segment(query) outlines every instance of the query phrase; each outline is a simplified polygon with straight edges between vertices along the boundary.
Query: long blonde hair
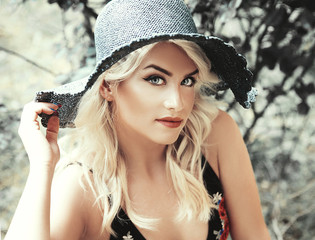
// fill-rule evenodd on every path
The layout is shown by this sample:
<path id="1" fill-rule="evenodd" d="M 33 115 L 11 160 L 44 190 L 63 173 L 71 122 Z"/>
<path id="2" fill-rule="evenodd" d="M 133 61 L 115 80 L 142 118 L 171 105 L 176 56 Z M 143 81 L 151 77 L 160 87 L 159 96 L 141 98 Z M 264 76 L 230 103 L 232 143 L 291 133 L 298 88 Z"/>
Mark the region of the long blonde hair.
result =
<path id="1" fill-rule="evenodd" d="M 138 215 L 132 206 L 128 193 L 128 186 L 125 161 L 119 149 L 117 136 L 113 119 L 113 110 L 110 102 L 106 101 L 99 93 L 99 89 L 104 80 L 109 83 L 119 83 L 130 76 L 137 68 L 145 56 L 157 43 L 153 43 L 131 53 L 122 59 L 99 77 L 95 84 L 82 97 L 75 122 L 76 127 L 67 138 L 70 149 L 66 162 L 77 161 L 89 167 L 84 169 L 84 176 L 96 198 L 96 202 L 103 213 L 102 232 L 105 230 L 115 235 L 111 227 L 112 222 L 121 207 L 125 209 L 132 222 L 141 228 L 153 229 L 159 219 L 151 219 Z M 211 122 L 218 113 L 214 99 L 201 95 L 201 88 L 205 85 L 210 86 L 218 81 L 210 71 L 211 63 L 198 45 L 192 42 L 183 40 L 168 40 L 182 48 L 197 66 L 199 73 L 197 78 L 195 104 L 185 126 L 176 142 L 167 146 L 166 157 L 166 166 L 167 175 L 171 180 L 175 192 L 178 198 L 179 208 L 176 220 L 189 219 L 196 217 L 201 221 L 208 221 L 211 215 L 211 210 L 214 206 L 204 186 L 202 177 L 201 150 L 203 144 L 211 129 Z M 92 176 L 88 168 L 94 170 Z"/>

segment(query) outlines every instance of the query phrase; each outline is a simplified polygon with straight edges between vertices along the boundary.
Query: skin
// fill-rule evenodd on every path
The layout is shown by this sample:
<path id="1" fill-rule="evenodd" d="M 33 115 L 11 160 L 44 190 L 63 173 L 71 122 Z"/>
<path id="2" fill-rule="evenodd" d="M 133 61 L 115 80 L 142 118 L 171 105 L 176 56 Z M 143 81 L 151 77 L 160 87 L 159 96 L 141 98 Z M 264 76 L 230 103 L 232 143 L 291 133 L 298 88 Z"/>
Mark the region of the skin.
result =
<path id="1" fill-rule="evenodd" d="M 186 122 L 193 108 L 195 95 L 194 84 L 196 74 L 190 74 L 196 72 L 197 68 L 190 58 L 188 58 L 185 52 L 177 47 L 173 44 L 165 43 L 161 43 L 151 50 L 131 77 L 120 83 L 117 89 L 113 88 L 112 90 L 104 86 L 100 90 L 104 98 L 113 102 L 115 110 L 117 131 L 120 145 L 126 155 L 131 168 L 136 164 L 136 169 L 142 166 L 137 166 L 140 161 L 144 160 L 143 165 L 149 167 L 153 160 L 147 163 L 147 159 L 151 159 L 155 156 L 164 162 L 164 155 L 165 145 L 175 142 Z M 176 128 L 166 127 L 157 120 L 166 117 L 176 117 L 182 119 L 181 125 Z M 163 70 L 167 69 L 167 73 Z M 149 151 L 142 151 L 146 149 Z"/>
<path id="2" fill-rule="evenodd" d="M 120 126 L 117 130 L 119 143 L 126 156 L 126 163 L 128 171 L 128 188 L 131 199 L 139 214 L 163 220 L 157 227 L 157 231 L 139 230 L 148 239 L 184 240 L 193 239 L 206 239 L 208 232 L 207 223 L 202 223 L 196 220 L 177 222 L 172 221 L 177 208 L 175 195 L 166 177 L 165 168 L 165 146 L 176 140 L 190 113 L 194 104 L 195 90 L 191 84 L 196 76 L 196 66 L 180 48 L 170 43 L 159 43 L 150 51 L 136 71 L 116 88 L 106 85 L 101 86 L 100 93 L 107 101 L 111 101 L 116 111 L 116 123 Z M 97 206 L 93 205 L 95 199 L 90 189 L 83 190 L 79 182 L 82 172 L 81 166 L 72 165 L 65 169 L 52 184 L 53 173 L 59 157 L 59 149 L 57 144 L 58 126 L 58 117 L 53 117 L 49 120 L 46 136 L 41 133 L 37 120 L 38 113 L 52 114 L 50 107 L 57 109 L 56 105 L 44 103 L 30 103 L 24 108 L 19 132 L 30 160 L 30 172 L 25 189 L 7 235 L 7 239 L 60 239 L 109 239 L 109 233 L 105 232 L 100 238 L 99 233 L 102 220 L 102 216 Z M 262 216 L 258 193 L 251 165 L 245 145 L 237 126 L 232 118 L 224 112 L 221 111 L 213 123 L 211 133 L 207 139 L 207 145 L 203 152 L 222 183 L 231 224 L 231 234 L 234 239 L 270 239 Z M 165 117 L 178 117 L 183 120 L 178 128 L 169 128 L 157 120 Z"/>
<path id="3" fill-rule="evenodd" d="M 229 216 L 230 224 L 230 232 L 233 239 L 271 239 L 265 224 L 261 209 L 258 191 L 249 155 L 239 129 L 236 123 L 227 113 L 220 111 L 217 117 L 212 123 L 212 130 L 206 141 L 208 147 L 203 150 L 203 153 L 220 180 L 224 190 L 225 202 Z"/>

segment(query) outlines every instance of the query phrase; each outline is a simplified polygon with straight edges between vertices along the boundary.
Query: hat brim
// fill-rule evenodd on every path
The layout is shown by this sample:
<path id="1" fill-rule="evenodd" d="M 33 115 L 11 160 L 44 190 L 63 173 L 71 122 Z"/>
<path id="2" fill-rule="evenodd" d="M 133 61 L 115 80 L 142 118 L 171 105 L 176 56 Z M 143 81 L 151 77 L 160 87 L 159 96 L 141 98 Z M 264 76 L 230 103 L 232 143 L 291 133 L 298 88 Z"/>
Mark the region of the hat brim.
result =
<path id="1" fill-rule="evenodd" d="M 235 95 L 236 99 L 243 107 L 247 108 L 249 107 L 245 104 L 248 98 L 247 93 L 251 91 L 251 84 L 252 74 L 247 67 L 246 59 L 241 55 L 237 53 L 234 47 L 226 43 L 222 39 L 211 36 L 205 36 L 201 34 L 168 34 L 155 36 L 150 38 L 138 39 L 129 43 L 121 47 L 99 61 L 91 74 L 86 78 L 72 82 L 50 90 L 41 91 L 36 93 L 35 101 L 40 102 L 46 102 L 57 103 L 63 105 L 58 110 L 61 128 L 71 127 L 75 127 L 74 122 L 77 112 L 80 100 L 84 94 L 95 82 L 100 75 L 121 59 L 130 53 L 144 46 L 155 42 L 166 41 L 172 39 L 181 39 L 191 41 L 197 43 L 204 51 L 211 62 L 211 71 L 215 72 L 222 82 L 218 86 L 218 90 L 222 90 L 230 88 Z M 47 123 L 51 115 L 41 114 L 41 121 L 43 126 L 47 128 Z"/>

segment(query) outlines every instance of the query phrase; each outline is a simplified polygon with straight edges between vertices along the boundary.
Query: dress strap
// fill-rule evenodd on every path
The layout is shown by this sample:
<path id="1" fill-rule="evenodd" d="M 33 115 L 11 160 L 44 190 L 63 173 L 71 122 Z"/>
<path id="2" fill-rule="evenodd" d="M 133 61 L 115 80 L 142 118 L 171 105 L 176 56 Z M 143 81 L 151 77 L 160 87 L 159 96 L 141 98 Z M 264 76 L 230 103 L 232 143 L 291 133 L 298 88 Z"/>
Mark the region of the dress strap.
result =
<path id="1" fill-rule="evenodd" d="M 71 165 L 79 165 L 79 166 L 87 168 L 87 166 L 80 162 L 76 161 L 74 162 L 69 163 L 65 166 L 67 167 Z M 90 168 L 89 167 L 89 171 L 93 174 L 93 170 Z"/>
<path id="2" fill-rule="evenodd" d="M 210 195 L 215 194 L 213 193 L 219 192 L 223 193 L 223 189 L 220 181 L 218 177 L 212 168 L 209 163 L 203 155 L 202 158 L 202 165 L 204 168 L 203 172 L 203 176 L 204 184 Z"/>

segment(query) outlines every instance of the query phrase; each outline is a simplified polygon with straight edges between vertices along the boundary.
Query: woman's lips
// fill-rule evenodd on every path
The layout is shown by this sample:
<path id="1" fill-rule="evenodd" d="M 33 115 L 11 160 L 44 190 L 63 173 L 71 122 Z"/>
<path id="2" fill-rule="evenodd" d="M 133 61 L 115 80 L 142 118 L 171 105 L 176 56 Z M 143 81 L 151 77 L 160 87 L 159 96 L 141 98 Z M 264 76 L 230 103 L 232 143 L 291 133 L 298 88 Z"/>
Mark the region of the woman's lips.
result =
<path id="1" fill-rule="evenodd" d="M 167 117 L 165 118 L 157 119 L 157 123 L 158 122 L 167 127 L 174 128 L 176 128 L 180 126 L 183 120 L 184 119 L 178 118 Z"/>

